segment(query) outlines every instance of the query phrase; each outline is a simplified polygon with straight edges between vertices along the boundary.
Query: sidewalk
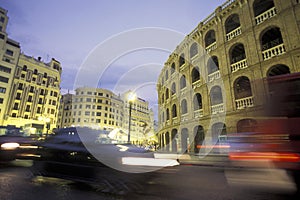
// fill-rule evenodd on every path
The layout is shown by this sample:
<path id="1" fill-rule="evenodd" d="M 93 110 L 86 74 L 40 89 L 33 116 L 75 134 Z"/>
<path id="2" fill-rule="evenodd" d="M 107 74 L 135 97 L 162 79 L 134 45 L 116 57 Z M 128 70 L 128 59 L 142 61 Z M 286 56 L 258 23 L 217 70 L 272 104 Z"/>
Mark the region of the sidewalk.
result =
<path id="1" fill-rule="evenodd" d="M 226 154 L 217 154 L 217 153 L 205 155 L 191 154 L 186 154 L 159 152 L 157 152 L 154 154 L 155 158 L 163 158 L 174 159 L 178 160 L 181 165 L 193 165 L 212 166 L 216 166 L 221 167 L 230 165 L 229 164 L 228 155 Z"/>

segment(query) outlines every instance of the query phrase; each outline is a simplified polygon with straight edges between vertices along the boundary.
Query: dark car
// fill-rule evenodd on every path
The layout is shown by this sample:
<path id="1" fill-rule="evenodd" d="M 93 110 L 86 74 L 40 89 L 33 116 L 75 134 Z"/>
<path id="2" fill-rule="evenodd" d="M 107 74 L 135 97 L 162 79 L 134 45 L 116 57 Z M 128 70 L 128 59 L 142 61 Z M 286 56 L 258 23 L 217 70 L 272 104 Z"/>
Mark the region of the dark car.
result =
<path id="1" fill-rule="evenodd" d="M 27 135 L 18 128 L 7 126 L 1 126 L 0 129 L 0 161 L 3 162 L 12 161 L 16 159 L 31 159 L 38 155 L 36 153 L 37 147 L 38 149 L 39 138 L 35 136 L 31 136 Z"/>
<path id="2" fill-rule="evenodd" d="M 143 185 L 152 172 L 160 168 L 167 166 L 174 165 L 174 162 L 170 160 L 168 164 L 157 165 L 157 159 L 154 159 L 153 152 L 133 145 L 128 143 L 118 143 L 108 137 L 107 133 L 98 132 L 88 128 L 71 127 L 60 129 L 53 135 L 48 137 L 39 147 L 40 158 L 35 160 L 32 168 L 33 174 L 46 177 L 52 177 L 65 179 L 78 182 L 83 182 L 91 184 L 104 185 L 106 190 L 116 192 L 125 192 Z"/>

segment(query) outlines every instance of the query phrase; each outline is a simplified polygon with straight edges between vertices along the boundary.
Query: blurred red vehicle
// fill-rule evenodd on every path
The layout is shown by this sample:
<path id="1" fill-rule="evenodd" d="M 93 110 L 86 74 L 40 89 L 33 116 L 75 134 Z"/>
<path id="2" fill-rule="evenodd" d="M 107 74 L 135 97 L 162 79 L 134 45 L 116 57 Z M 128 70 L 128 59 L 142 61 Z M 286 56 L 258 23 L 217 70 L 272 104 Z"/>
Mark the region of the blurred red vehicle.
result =
<path id="1" fill-rule="evenodd" d="M 261 117 L 254 126 L 252 132 L 244 133 L 240 133 L 228 135 L 228 141 L 230 144 L 229 159 L 231 162 L 232 166 L 239 167 L 249 172 L 249 168 L 255 171 L 268 169 L 278 169 L 286 171 L 293 181 L 298 191 L 300 190 L 300 111 L 300 73 L 296 73 L 292 74 L 280 75 L 265 79 L 269 89 L 269 97 Z M 266 178 L 265 176 L 261 176 L 262 180 Z M 268 184 L 266 180 L 264 180 L 265 184 Z M 254 182 L 259 180 L 253 180 Z"/>

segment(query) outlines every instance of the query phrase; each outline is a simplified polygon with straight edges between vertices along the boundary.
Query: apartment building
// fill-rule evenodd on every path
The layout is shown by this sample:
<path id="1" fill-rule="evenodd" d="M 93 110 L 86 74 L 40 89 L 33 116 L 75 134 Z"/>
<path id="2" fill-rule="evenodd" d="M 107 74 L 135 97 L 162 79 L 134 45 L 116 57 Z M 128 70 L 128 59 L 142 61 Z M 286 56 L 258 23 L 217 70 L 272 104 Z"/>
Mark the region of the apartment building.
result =
<path id="1" fill-rule="evenodd" d="M 129 128 L 129 109 L 128 92 L 121 95 L 116 95 L 110 90 L 99 88 L 82 87 L 76 89 L 74 94 L 66 94 L 62 95 L 59 112 L 58 123 L 58 128 L 63 127 L 77 126 L 82 127 L 89 127 L 95 129 L 106 130 L 118 135 L 119 139 L 121 136 L 125 142 L 127 139 Z M 132 102 L 131 125 L 130 131 L 131 137 L 131 141 L 136 142 L 145 140 L 148 132 L 153 129 L 153 113 L 149 107 L 149 103 L 141 98 L 137 98 Z"/>
<path id="2" fill-rule="evenodd" d="M 62 69 L 60 63 L 53 58 L 47 63 L 42 61 L 40 57 L 37 59 L 24 54 L 20 54 L 16 69 L 14 74 L 14 78 L 11 87 L 11 93 L 9 97 L 9 102 L 7 106 L 6 117 L 3 124 L 6 125 L 14 125 L 18 127 L 22 127 L 32 133 L 41 132 L 45 133 L 52 130 L 56 127 L 58 112 L 58 108 L 60 100 L 60 86 Z"/>
<path id="3" fill-rule="evenodd" d="M 8 118 L 6 114 L 9 101 L 11 93 L 11 85 L 12 85 L 16 67 L 17 65 L 20 52 L 20 47 L 19 43 L 9 38 L 8 37 L 6 30 L 7 25 L 8 21 L 7 10 L 0 8 L 0 125 L 4 125 L 4 120 Z"/>

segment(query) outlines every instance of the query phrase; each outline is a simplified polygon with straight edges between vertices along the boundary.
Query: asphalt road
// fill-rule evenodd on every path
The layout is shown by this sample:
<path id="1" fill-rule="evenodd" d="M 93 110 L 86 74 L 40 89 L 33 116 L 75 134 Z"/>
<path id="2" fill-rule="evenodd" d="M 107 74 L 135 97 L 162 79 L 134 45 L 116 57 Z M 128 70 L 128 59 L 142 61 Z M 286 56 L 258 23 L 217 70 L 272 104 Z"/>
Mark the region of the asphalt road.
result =
<path id="1" fill-rule="evenodd" d="M 229 200 L 251 200 L 266 200 L 270 199 L 275 200 L 291 199 L 292 191 L 281 191 L 276 189 L 266 190 L 259 188 L 252 188 L 248 186 L 240 185 L 234 185 L 228 184 L 227 174 L 228 170 L 231 172 L 236 169 L 224 169 L 223 167 L 184 165 L 158 171 L 151 176 L 148 181 L 144 183 L 141 187 L 125 195 L 103 192 L 103 188 L 98 188 L 101 186 L 94 186 L 76 183 L 59 179 L 46 178 L 40 177 L 32 177 L 30 168 L 19 163 L 18 166 L 0 166 L 0 200 L 53 200 L 75 200 L 128 199 L 137 199 L 162 200 L 169 199 L 182 200 L 190 199 Z"/>

